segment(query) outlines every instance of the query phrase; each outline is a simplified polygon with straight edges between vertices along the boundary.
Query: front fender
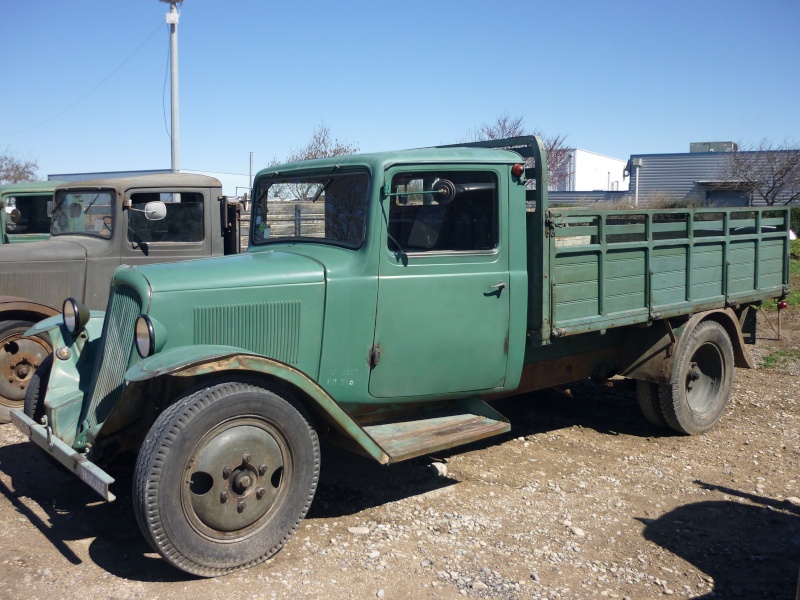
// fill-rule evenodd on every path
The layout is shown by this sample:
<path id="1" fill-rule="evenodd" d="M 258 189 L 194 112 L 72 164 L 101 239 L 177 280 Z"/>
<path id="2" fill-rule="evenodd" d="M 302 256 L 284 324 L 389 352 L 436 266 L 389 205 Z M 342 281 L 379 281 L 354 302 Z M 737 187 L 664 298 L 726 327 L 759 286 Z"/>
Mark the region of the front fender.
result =
<path id="1" fill-rule="evenodd" d="M 128 370 L 125 377 L 130 382 L 140 382 L 167 375 L 179 377 L 193 377 L 229 371 L 249 372 L 268 375 L 285 382 L 303 394 L 326 421 L 361 447 L 367 454 L 383 464 L 389 463 L 389 457 L 381 448 L 345 410 L 312 379 L 302 372 L 284 363 L 234 347 L 233 346 L 187 346 L 170 349 L 142 360 Z"/>
<path id="2" fill-rule="evenodd" d="M 45 333 L 49 335 L 54 351 L 53 363 L 44 403 L 46 414 L 54 435 L 69 445 L 75 441 L 78 421 L 82 407 L 84 390 L 88 389 L 97 356 L 94 347 L 98 345 L 102 333 L 105 313 L 101 311 L 91 311 L 89 320 L 85 327 L 77 336 L 73 336 L 64 325 L 62 315 L 55 315 L 41 321 L 26 331 L 25 335 L 29 337 Z"/>

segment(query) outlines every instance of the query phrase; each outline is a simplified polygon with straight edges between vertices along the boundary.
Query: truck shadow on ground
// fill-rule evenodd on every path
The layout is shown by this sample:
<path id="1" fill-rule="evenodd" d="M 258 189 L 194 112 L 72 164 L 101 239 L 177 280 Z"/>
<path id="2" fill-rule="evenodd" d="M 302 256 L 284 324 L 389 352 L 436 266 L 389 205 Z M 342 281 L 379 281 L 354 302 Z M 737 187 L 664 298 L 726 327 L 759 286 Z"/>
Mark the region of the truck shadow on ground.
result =
<path id="1" fill-rule="evenodd" d="M 115 576 L 138 581 L 185 581 L 193 578 L 168 565 L 148 545 L 139 532 L 131 505 L 129 475 L 115 473 L 118 477 L 113 489 L 117 494 L 117 500 L 110 503 L 104 501 L 76 477 L 47 457 L 31 441 L 0 447 L 0 469 L 11 478 L 13 490 L 0 480 L 0 491 L 25 520 L 35 527 L 69 563 L 78 566 L 84 561 L 71 547 L 70 543 L 90 539 L 89 556 L 96 565 Z"/>
<path id="2" fill-rule="evenodd" d="M 308 517 L 319 518 L 335 518 L 355 513 L 400 499 L 411 497 L 454 484 L 458 480 L 434 476 L 428 467 L 433 460 L 446 460 L 455 455 L 498 445 L 515 438 L 544 433 L 571 426 L 579 426 L 592 429 L 604 435 L 626 434 L 641 437 L 656 437 L 675 434 L 654 427 L 646 422 L 639 409 L 632 386 L 626 382 L 619 382 L 613 389 L 586 381 L 571 387 L 569 396 L 563 391 L 546 390 L 492 402 L 492 407 L 508 418 L 512 427 L 509 433 L 387 466 L 328 445 L 323 445 L 322 471 L 316 496 Z"/>
<path id="3" fill-rule="evenodd" d="M 493 406 L 511 421 L 512 429 L 510 433 L 438 453 L 387 466 L 381 465 L 373 461 L 323 443 L 321 476 L 316 495 L 308 514 L 309 518 L 333 518 L 355 514 L 364 510 L 453 485 L 458 480 L 434 475 L 428 468 L 432 460 L 496 445 L 515 438 L 577 425 L 609 435 L 621 433 L 645 437 L 664 435 L 663 431 L 653 428 L 641 417 L 634 397 L 626 389 L 614 390 L 588 383 L 574 386 L 571 397 L 551 390 L 493 402 Z M 111 503 L 104 502 L 74 476 L 48 458 L 30 442 L 0 447 L 0 468 L 12 479 L 13 491 L 0 482 L 0 491 L 26 519 L 30 521 L 64 558 L 76 566 L 83 561 L 70 547 L 68 542 L 94 538 L 89 546 L 89 556 L 97 565 L 115 576 L 137 581 L 185 581 L 195 579 L 170 566 L 151 549 L 139 532 L 131 504 L 131 468 L 113 472 L 117 480 L 112 488 L 118 499 Z M 33 504 L 38 505 L 46 517 L 32 508 Z"/>
<path id="4" fill-rule="evenodd" d="M 713 590 L 701 598 L 794 598 L 800 549 L 800 508 L 787 503 L 725 487 L 695 482 L 703 488 L 720 492 L 747 501 L 725 500 L 707 501 L 681 506 L 657 519 L 638 519 L 645 524 L 644 537 L 694 565 L 697 569 L 713 578 Z"/>

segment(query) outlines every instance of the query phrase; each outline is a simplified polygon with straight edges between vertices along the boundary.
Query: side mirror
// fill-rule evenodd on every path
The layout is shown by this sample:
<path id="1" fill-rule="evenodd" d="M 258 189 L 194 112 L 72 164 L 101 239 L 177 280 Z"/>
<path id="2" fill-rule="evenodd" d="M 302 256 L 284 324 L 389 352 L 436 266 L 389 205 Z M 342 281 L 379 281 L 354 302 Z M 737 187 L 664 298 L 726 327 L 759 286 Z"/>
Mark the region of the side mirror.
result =
<path id="1" fill-rule="evenodd" d="M 167 214 L 167 208 L 165 203 L 161 201 L 153 201 L 145 204 L 145 208 L 139 212 L 144 213 L 146 219 L 150 221 L 156 221 L 163 220 Z M 140 211 L 138 209 L 131 209 L 129 210 Z"/>
<path id="2" fill-rule="evenodd" d="M 439 204 L 448 204 L 454 200 L 457 192 L 456 187 L 451 180 L 443 179 L 438 179 L 433 185 L 431 190 L 434 195 L 434 200 Z"/>
<path id="3" fill-rule="evenodd" d="M 11 210 L 9 214 L 9 218 L 12 223 L 17 223 L 21 217 L 21 215 L 20 211 L 16 208 L 15 208 Z"/>
<path id="4" fill-rule="evenodd" d="M 123 203 L 123 209 L 138 212 L 144 213 L 146 219 L 153 221 L 163 220 L 167 214 L 167 209 L 166 204 L 162 201 L 152 201 L 145 204 L 144 209 L 133 208 L 132 203 L 130 199 L 126 199 Z"/>

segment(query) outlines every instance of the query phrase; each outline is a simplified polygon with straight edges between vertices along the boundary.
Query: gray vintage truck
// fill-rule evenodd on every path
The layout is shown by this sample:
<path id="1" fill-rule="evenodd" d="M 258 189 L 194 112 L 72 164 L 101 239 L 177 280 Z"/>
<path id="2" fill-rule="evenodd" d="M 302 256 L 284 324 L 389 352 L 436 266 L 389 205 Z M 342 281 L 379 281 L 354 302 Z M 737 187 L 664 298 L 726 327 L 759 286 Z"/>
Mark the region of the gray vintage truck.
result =
<path id="1" fill-rule="evenodd" d="M 518 138 L 499 142 L 320 159 L 261 170 L 255 181 L 248 253 L 237 256 L 158 265 L 120 267 L 114 273 L 106 313 L 93 312 L 73 298 L 64 303 L 63 312 L 34 326 L 28 336 L 50 334 L 55 352 L 37 368 L 21 409 L 11 411 L 13 421 L 32 441 L 110 501 L 114 462 L 135 458 L 132 504 L 143 536 L 171 565 L 208 577 L 260 563 L 278 551 L 298 526 L 313 500 L 320 469 L 319 435 L 386 465 L 510 431 L 510 423 L 487 403 L 490 399 L 594 377 L 621 375 L 638 380 L 639 401 L 647 420 L 686 434 L 700 434 L 716 424 L 728 402 L 735 366 L 750 367 L 746 344 L 755 342 L 755 306 L 787 294 L 789 233 L 787 209 L 720 208 L 655 210 L 552 209 L 548 206 L 546 160 L 538 138 Z"/>
<path id="2" fill-rule="evenodd" d="M 55 195 L 52 217 L 52 229 L 48 226 L 45 240 L 0 247 L 0 422 L 9 422 L 9 409 L 22 406 L 25 392 L 35 369 L 53 351 L 47 334 L 23 339 L 22 334 L 36 322 L 59 312 L 66 297 L 73 297 L 92 309 L 105 309 L 113 272 L 121 264 L 135 265 L 221 255 L 238 251 L 236 204 L 222 198 L 221 183 L 215 178 L 194 174 L 168 173 L 147 176 L 53 184 L 50 193 Z M 40 183 L 13 186 L 11 190 L 18 198 L 21 190 L 37 190 L 40 197 L 46 189 Z M 155 219 L 151 208 L 159 204 L 167 210 L 162 218 Z M 42 213 L 48 218 L 44 204 L 39 202 Z"/>

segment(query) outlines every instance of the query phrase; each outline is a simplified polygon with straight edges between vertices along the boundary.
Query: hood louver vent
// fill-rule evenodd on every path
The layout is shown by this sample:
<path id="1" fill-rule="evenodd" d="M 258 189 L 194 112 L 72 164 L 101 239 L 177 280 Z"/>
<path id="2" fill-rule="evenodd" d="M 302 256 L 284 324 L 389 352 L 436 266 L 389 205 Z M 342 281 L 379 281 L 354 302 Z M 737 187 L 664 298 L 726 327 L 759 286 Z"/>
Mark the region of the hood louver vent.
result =
<path id="1" fill-rule="evenodd" d="M 297 364 L 299 356 L 300 317 L 301 301 L 280 301 L 266 303 L 197 307 L 194 311 L 194 343 L 198 345 L 224 345 L 238 347 L 289 364 Z"/>
<path id="2" fill-rule="evenodd" d="M 41 271 L 39 272 L 22 272 L 0 273 L 0 289 L 3 295 L 15 296 L 32 300 L 59 309 L 65 298 L 70 295 L 69 282 L 69 273 L 65 271 Z"/>

